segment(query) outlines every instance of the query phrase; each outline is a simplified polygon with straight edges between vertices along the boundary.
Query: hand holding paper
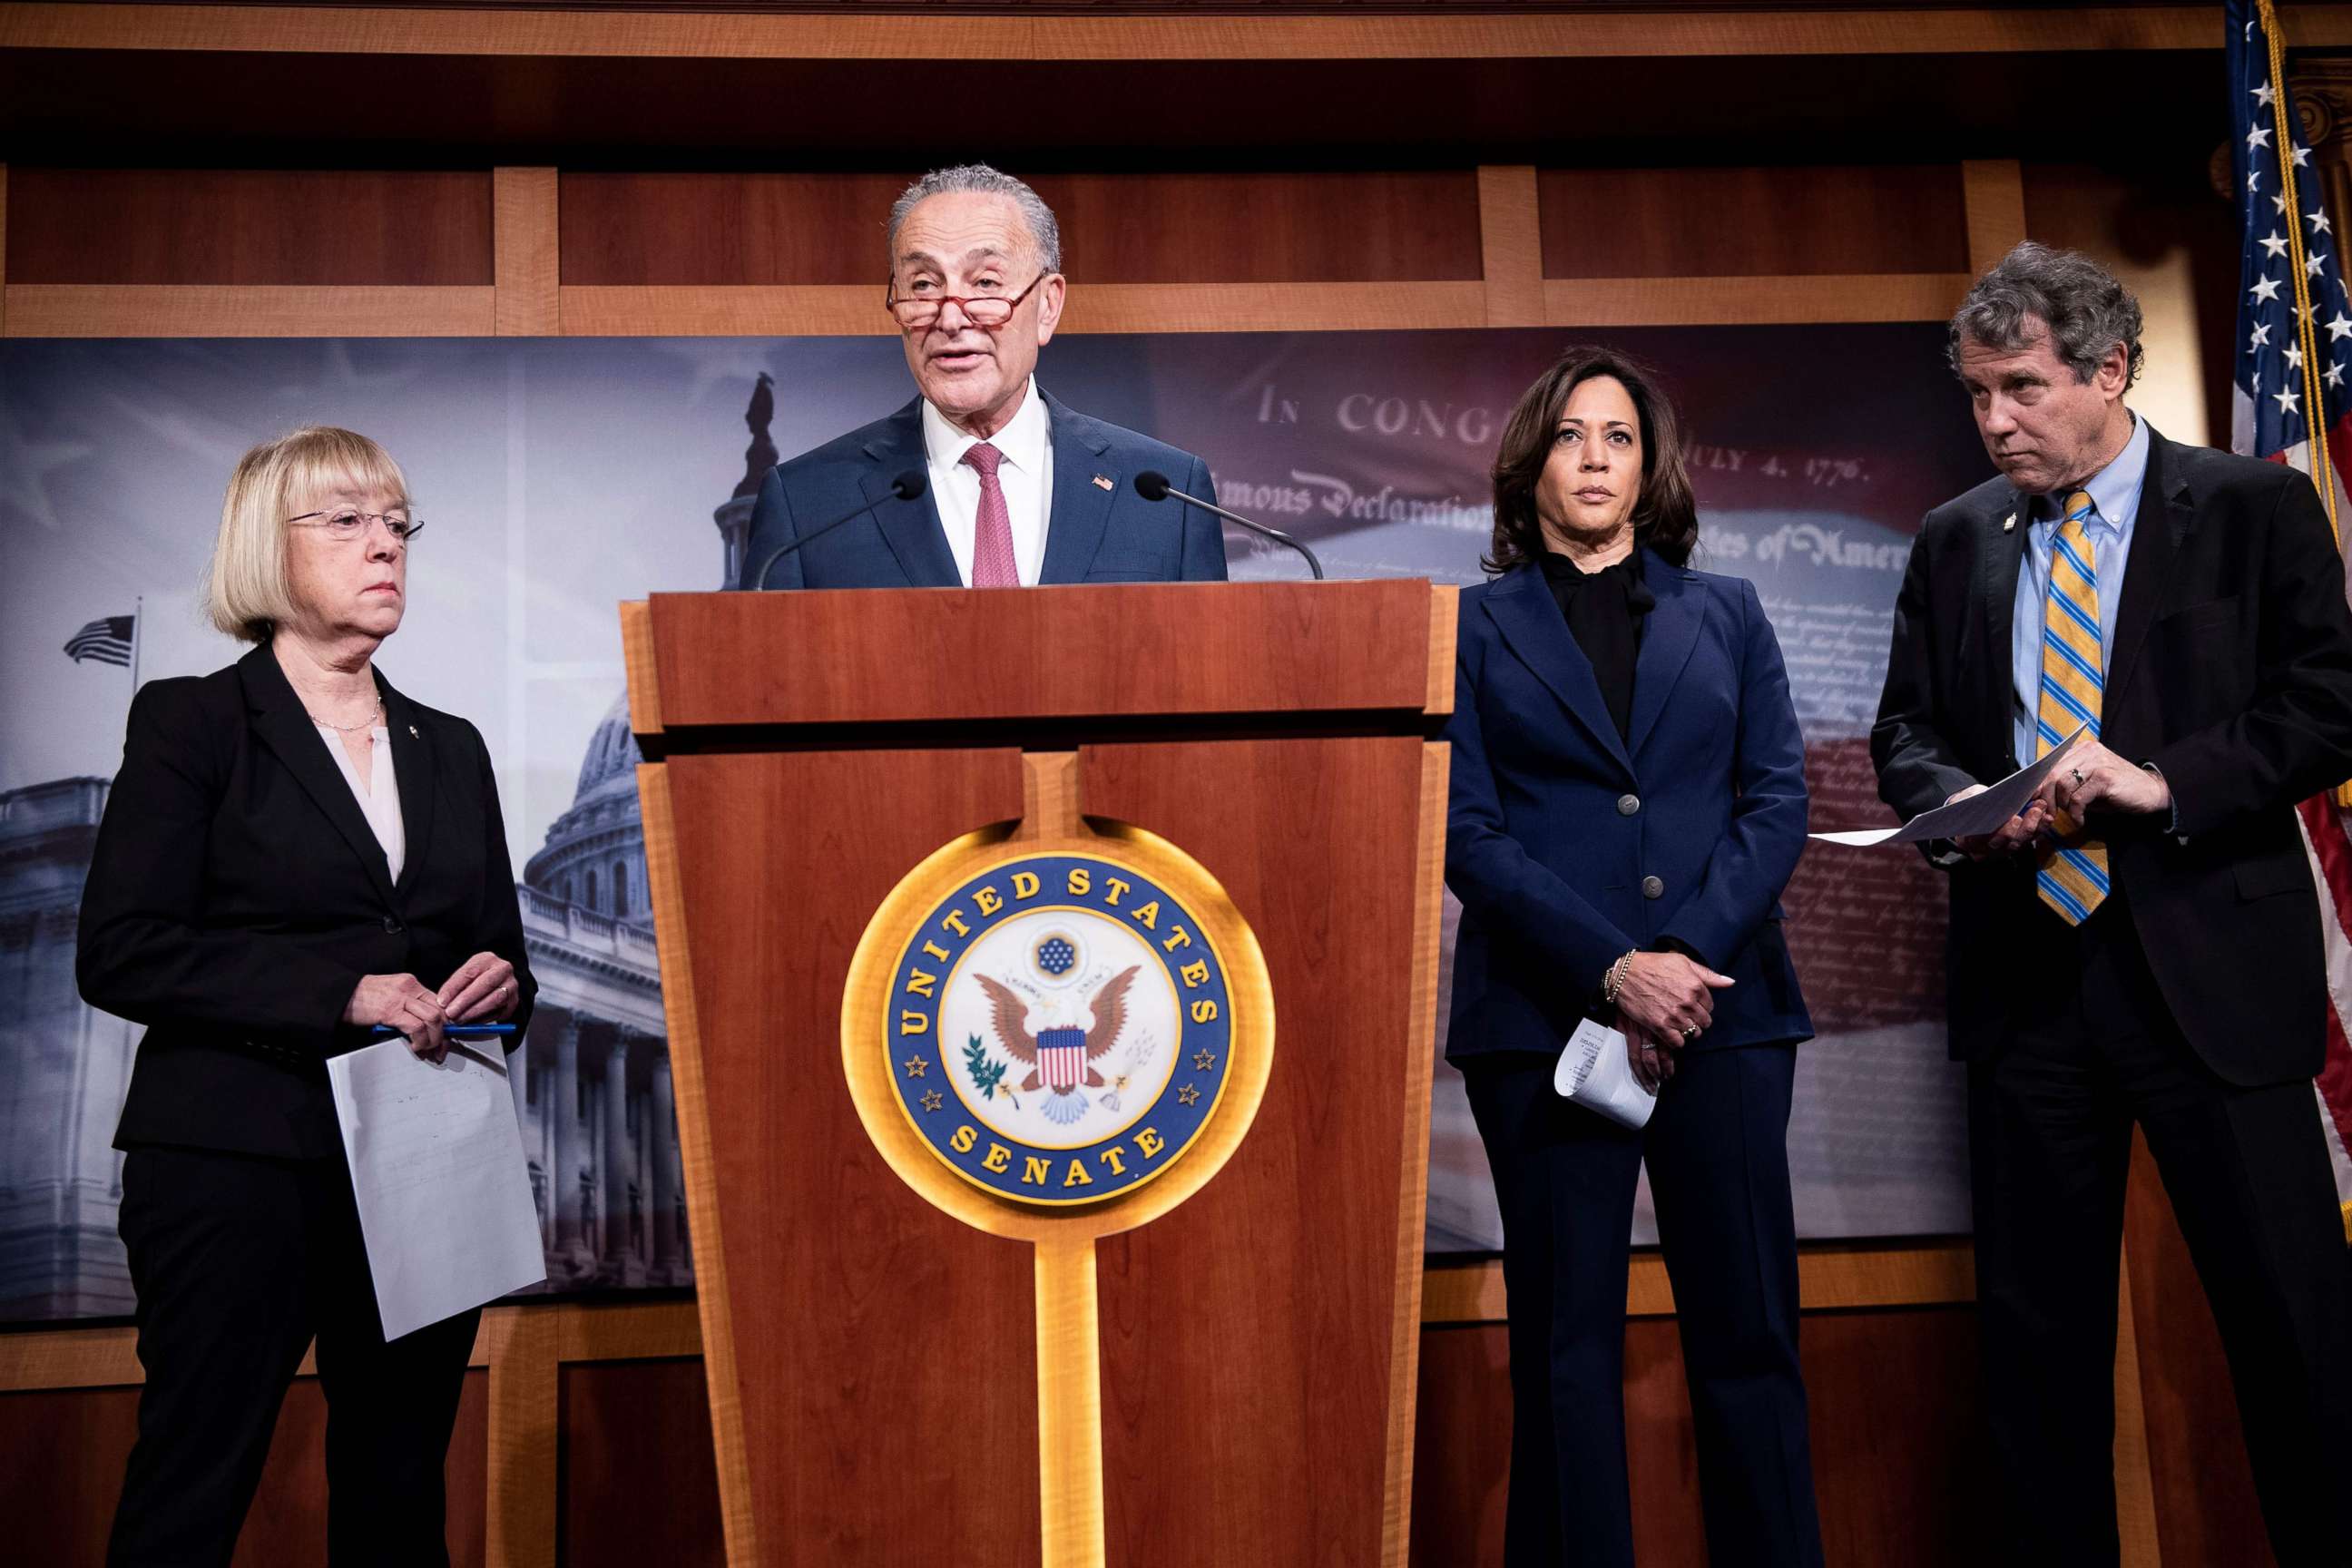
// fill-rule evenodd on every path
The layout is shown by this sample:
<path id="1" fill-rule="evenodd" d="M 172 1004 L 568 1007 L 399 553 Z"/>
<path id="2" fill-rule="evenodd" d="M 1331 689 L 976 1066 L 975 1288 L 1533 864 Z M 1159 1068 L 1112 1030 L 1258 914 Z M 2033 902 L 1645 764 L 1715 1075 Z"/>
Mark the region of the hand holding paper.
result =
<path id="1" fill-rule="evenodd" d="M 1645 1126 L 1655 1105 L 1655 1093 L 1636 1080 L 1628 1058 L 1626 1036 L 1589 1018 L 1580 1022 L 1566 1045 L 1555 1067 L 1555 1089 L 1563 1097 L 1625 1127 L 1639 1129 Z"/>
<path id="2" fill-rule="evenodd" d="M 1898 827 L 1816 832 L 1809 837 L 1832 843 L 1857 847 L 1990 837 L 2007 826 L 2042 793 L 2045 783 L 2086 734 L 2087 726 L 2079 728 L 2046 755 L 1997 783 L 1972 793 L 1964 792 L 1942 806 L 1921 813 Z"/>

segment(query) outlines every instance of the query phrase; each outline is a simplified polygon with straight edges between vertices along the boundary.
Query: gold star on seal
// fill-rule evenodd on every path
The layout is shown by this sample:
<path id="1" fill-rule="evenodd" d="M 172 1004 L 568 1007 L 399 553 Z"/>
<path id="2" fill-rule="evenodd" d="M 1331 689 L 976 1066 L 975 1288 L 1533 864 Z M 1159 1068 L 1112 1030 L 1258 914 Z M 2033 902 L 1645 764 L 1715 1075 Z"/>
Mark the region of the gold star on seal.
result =
<path id="1" fill-rule="evenodd" d="M 921 1098 L 923 1108 L 927 1112 L 936 1112 L 943 1107 L 943 1095 L 938 1089 L 925 1090 Z"/>
<path id="2" fill-rule="evenodd" d="M 1178 1096 L 1180 1103 L 1186 1106 L 1197 1104 L 1201 1097 L 1198 1089 L 1189 1083 L 1181 1087 Z"/>
<path id="3" fill-rule="evenodd" d="M 907 1059 L 902 1065 L 907 1077 L 920 1078 L 925 1075 L 928 1065 L 927 1058 L 918 1056 Z"/>
<path id="4" fill-rule="evenodd" d="M 1196 1070 L 1206 1072 L 1213 1068 L 1216 1061 L 1215 1054 L 1205 1049 L 1195 1052 L 1192 1061 Z"/>

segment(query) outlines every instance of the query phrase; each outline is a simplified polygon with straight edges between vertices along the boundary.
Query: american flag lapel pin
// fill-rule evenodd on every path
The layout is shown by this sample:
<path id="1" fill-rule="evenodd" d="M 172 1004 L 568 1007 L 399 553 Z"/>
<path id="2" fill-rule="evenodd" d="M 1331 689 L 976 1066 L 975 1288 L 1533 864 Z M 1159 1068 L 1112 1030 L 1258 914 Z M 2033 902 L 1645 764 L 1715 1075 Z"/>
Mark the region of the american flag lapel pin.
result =
<path id="1" fill-rule="evenodd" d="M 1092 484 L 1107 491 L 1114 490 L 1113 481 L 1108 477 L 1100 474 L 1097 474 L 1092 477 Z"/>

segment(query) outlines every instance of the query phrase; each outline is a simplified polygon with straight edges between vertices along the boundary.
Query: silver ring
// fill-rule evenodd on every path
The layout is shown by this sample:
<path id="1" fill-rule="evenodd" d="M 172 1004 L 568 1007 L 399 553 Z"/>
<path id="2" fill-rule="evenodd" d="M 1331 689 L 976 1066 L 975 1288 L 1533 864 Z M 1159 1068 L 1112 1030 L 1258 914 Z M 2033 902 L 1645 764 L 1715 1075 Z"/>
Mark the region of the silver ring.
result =
<path id="1" fill-rule="evenodd" d="M 2080 767 L 2074 767 L 2070 770 L 2071 778 L 2074 784 L 2079 788 L 2084 783 L 2084 775 Z"/>
<path id="2" fill-rule="evenodd" d="M 1685 1026 L 1682 1032 L 1683 1042 L 1686 1045 L 1696 1039 L 1702 1031 L 1696 1026 Z"/>

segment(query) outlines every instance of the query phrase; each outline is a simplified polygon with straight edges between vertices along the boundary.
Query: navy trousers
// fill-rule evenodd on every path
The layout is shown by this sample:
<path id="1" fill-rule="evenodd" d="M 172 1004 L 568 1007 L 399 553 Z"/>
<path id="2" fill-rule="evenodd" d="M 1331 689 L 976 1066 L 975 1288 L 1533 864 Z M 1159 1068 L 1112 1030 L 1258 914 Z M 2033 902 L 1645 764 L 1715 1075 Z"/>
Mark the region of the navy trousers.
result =
<path id="1" fill-rule="evenodd" d="M 110 1566 L 227 1564 L 258 1482 L 285 1392 L 315 1337 L 317 1369 L 327 1405 L 328 1562 L 332 1564 L 446 1565 L 444 1467 L 479 1311 L 469 1311 L 386 1343 L 383 1337 L 346 1167 L 341 1159 L 294 1161 L 186 1149 L 137 1147 L 126 1155 L 120 1220 L 137 1299 L 138 1352 L 145 1372 L 137 1432 L 110 1540 Z"/>
<path id="2" fill-rule="evenodd" d="M 1666 1266 L 1673 1284 L 1695 1424 L 1706 1532 L 1713 1568 L 1749 1564 L 1819 1568 L 1822 1559 L 1798 1349 L 1799 1306 L 1796 1243 L 1785 1143 L 1796 1052 L 1793 1046 L 1685 1051 L 1644 1131 L 1626 1131 L 1561 1099 L 1551 1087 L 1552 1058 L 1509 1052 L 1463 1058 L 1469 1097 L 1494 1175 L 1504 1225 L 1514 1426 L 1504 1557 L 1508 1568 L 1630 1568 L 1634 1561 L 1622 1404 L 1623 1343 L 1632 1216 L 1639 1172 L 1646 1161 Z"/>

